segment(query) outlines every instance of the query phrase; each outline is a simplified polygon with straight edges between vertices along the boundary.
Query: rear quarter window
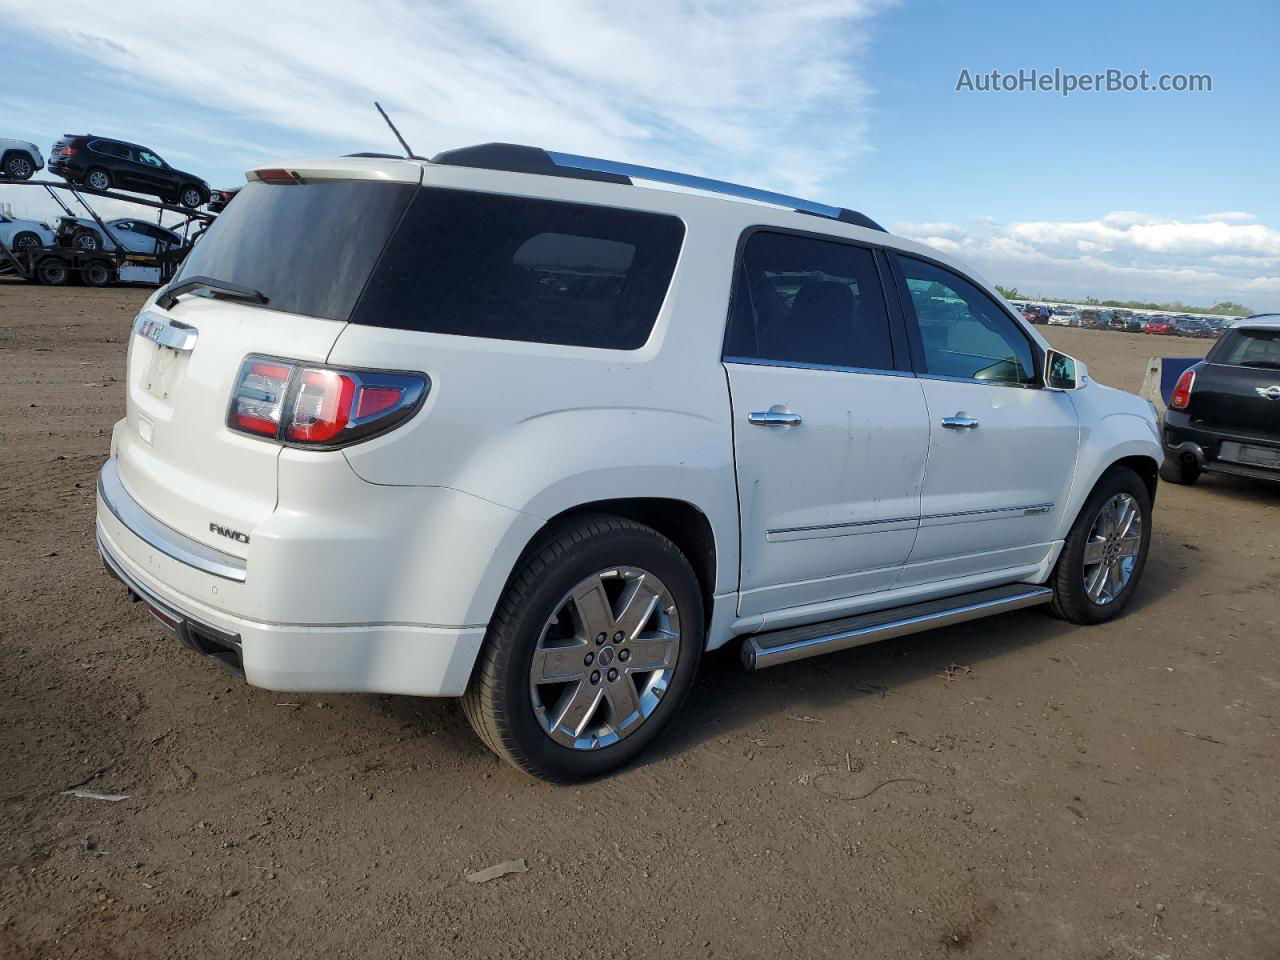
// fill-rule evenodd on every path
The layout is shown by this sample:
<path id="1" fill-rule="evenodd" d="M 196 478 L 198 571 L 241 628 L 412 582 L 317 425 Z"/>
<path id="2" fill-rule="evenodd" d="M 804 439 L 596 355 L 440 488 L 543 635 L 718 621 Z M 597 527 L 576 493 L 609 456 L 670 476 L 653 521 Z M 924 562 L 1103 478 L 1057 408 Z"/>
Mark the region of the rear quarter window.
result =
<path id="1" fill-rule="evenodd" d="M 684 236 L 684 223 L 669 215 L 600 206 L 436 188 L 420 188 L 413 199 L 352 316 L 352 322 L 363 325 L 503 340 L 613 349 L 637 349 L 648 340 L 670 283 Z"/>

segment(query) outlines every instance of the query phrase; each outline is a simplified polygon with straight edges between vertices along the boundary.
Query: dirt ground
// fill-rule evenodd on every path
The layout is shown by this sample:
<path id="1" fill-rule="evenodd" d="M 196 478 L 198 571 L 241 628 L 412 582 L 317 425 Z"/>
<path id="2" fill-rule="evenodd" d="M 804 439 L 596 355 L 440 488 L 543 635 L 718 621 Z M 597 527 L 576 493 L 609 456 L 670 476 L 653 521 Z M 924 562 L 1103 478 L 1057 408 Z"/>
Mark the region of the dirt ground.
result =
<path id="1" fill-rule="evenodd" d="M 747 675 L 731 649 L 709 657 L 679 725 L 641 765 L 602 782 L 571 789 L 534 782 L 501 764 L 473 737 L 456 703 L 381 696 L 286 696 L 244 686 L 176 644 L 102 571 L 93 542 L 94 477 L 122 408 L 126 333 L 145 291 L 29 287 L 0 280 L 0 527 L 0 957 L 190 958 L 691 956 L 695 957 L 1280 958 L 1280 486 L 1208 477 L 1194 488 L 1160 487 L 1149 567 L 1136 603 L 1120 621 L 1090 630 L 1066 625 L 1035 609 Z M 1149 355 L 1203 353 L 1205 341 L 1050 328 L 1054 343 L 1086 360 L 1097 380 L 1136 391 Z M 477 886 L 466 874 L 515 857 L 529 870 Z M 63 795 L 70 786 L 129 796 L 117 803 Z"/>

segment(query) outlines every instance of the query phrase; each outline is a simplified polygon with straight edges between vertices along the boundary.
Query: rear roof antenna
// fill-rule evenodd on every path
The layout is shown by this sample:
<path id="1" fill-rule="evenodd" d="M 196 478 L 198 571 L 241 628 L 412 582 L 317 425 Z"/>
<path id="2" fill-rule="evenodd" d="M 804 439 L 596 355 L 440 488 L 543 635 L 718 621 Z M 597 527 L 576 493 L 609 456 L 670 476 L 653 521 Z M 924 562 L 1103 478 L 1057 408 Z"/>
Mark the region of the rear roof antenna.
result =
<path id="1" fill-rule="evenodd" d="M 374 104 L 379 113 L 390 128 L 403 148 L 408 159 L 415 159 L 415 155 L 386 112 L 376 100 Z"/>

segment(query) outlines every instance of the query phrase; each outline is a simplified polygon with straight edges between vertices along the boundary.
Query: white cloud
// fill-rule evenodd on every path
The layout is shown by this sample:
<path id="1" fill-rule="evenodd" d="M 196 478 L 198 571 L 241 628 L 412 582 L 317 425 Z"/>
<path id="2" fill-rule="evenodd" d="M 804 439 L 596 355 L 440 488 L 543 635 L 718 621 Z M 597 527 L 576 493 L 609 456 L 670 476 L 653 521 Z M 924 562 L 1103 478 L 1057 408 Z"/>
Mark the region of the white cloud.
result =
<path id="1" fill-rule="evenodd" d="M 1204 221 L 1243 222 L 1252 221 L 1258 219 L 1257 216 L 1251 213 L 1239 211 L 1223 211 L 1206 214 L 1196 219 Z"/>
<path id="2" fill-rule="evenodd" d="M 649 0 L 643 3 L 595 3 L 590 0 L 471 0 L 465 4 L 442 0 L 297 0 L 273 4 L 228 0 L 199 20 L 199 54 L 175 54 L 173 4 L 140 0 L 114 8 L 110 17 L 85 17 L 80 7 L 0 0 L 6 29 L 22 28 L 134 84 L 296 133 L 362 144 L 390 144 L 391 138 L 370 102 L 382 101 L 419 154 L 494 138 L 666 165 L 807 193 L 866 147 L 866 99 L 871 89 L 860 71 L 868 20 L 890 0 L 799 0 L 784 5 L 764 0 Z"/>
<path id="3" fill-rule="evenodd" d="M 1280 231 L 1260 224 L 1240 222 L 1250 215 L 1213 214 L 1186 221 L 1131 211 L 1116 211 L 1091 221 L 1024 221 L 1000 224 L 984 218 L 961 224 L 895 223 L 895 232 L 935 247 L 972 264 L 987 277 L 1030 294 L 1166 301 L 1176 300 L 1207 305 L 1224 300 L 1240 301 L 1261 309 L 1280 307 Z"/>

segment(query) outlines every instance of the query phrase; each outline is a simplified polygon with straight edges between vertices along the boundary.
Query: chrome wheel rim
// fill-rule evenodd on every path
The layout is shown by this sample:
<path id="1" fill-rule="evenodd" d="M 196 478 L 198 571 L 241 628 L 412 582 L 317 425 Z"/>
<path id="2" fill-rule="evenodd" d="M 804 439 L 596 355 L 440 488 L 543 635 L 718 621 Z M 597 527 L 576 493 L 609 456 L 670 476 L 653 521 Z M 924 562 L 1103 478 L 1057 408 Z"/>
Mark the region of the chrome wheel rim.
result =
<path id="1" fill-rule="evenodd" d="M 89 176 L 88 184 L 92 189 L 105 190 L 109 187 L 109 181 L 106 175 L 99 172 L 95 172 Z"/>
<path id="2" fill-rule="evenodd" d="M 1119 493 L 1110 498 L 1101 508 L 1094 521 L 1084 552 L 1083 576 L 1086 595 L 1094 604 L 1103 605 L 1112 603 L 1124 590 L 1131 580 L 1141 551 L 1143 518 L 1135 497 L 1125 493 Z"/>
<path id="3" fill-rule="evenodd" d="M 83 236 L 78 239 L 76 244 L 78 249 L 82 251 L 92 251 L 97 249 L 98 245 L 96 239 L 90 236 Z"/>
<path id="4" fill-rule="evenodd" d="M 15 249 L 19 251 L 35 248 L 41 246 L 39 239 L 28 236 L 22 236 L 15 245 Z"/>
<path id="5" fill-rule="evenodd" d="M 33 171 L 31 162 L 24 158 L 15 158 L 10 165 L 10 172 L 13 177 L 17 179 L 26 179 L 30 177 Z"/>
<path id="6" fill-rule="evenodd" d="M 604 569 L 582 580 L 561 599 L 541 631 L 530 666 L 530 688 L 533 710 L 545 733 L 559 745 L 576 750 L 594 750 L 610 746 L 635 733 L 659 705 L 670 684 L 679 658 L 681 639 L 679 611 L 668 589 L 657 576 L 641 568 L 627 566 Z"/>
<path id="7" fill-rule="evenodd" d="M 182 199 L 183 204 L 189 207 L 193 208 L 199 205 L 200 195 L 198 191 L 194 190 L 188 190 L 183 194 Z"/>

